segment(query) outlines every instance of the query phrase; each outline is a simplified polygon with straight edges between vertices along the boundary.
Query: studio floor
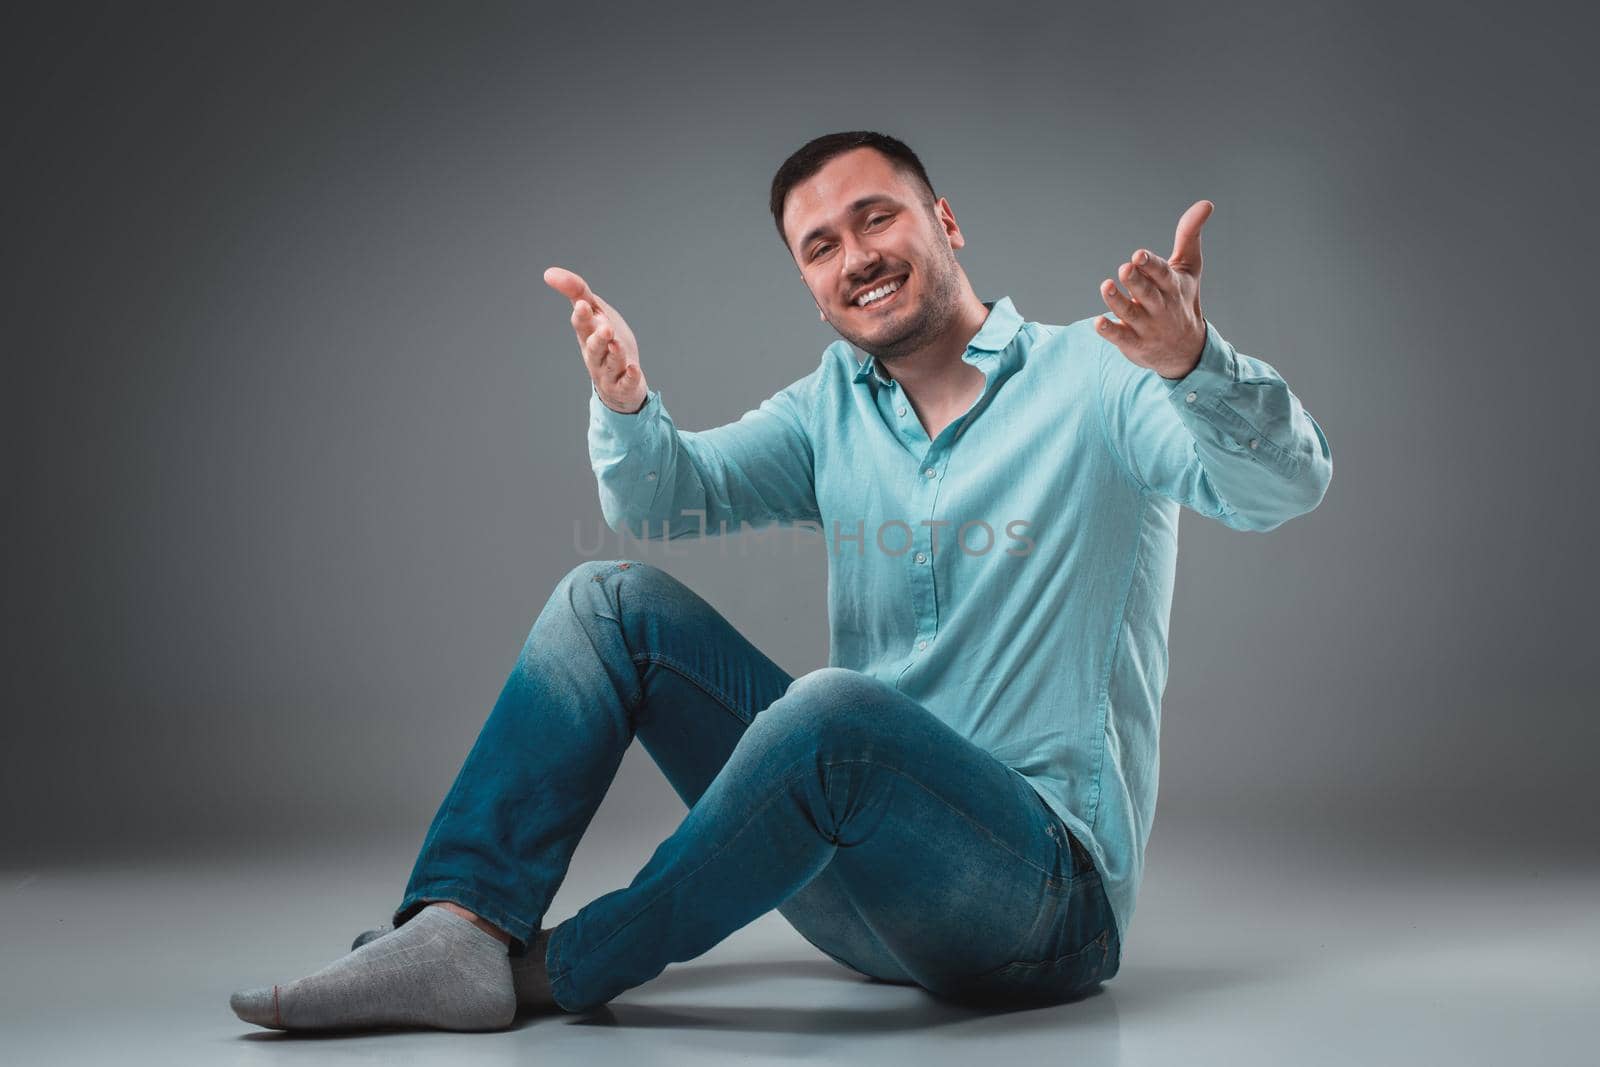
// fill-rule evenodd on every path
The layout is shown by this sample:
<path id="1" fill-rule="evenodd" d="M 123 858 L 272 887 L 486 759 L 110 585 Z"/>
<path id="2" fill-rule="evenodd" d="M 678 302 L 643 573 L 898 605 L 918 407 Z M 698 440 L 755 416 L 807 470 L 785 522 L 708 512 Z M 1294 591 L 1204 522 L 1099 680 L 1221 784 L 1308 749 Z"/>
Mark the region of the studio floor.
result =
<path id="1" fill-rule="evenodd" d="M 261 1030 L 238 1021 L 227 1008 L 230 991 L 300 977 L 343 953 L 354 934 L 386 917 L 408 870 L 416 841 L 365 838 L 244 853 L 197 849 L 162 859 L 7 868 L 0 886 L 0 1062 L 14 1064 L 543 1063 L 709 1064 L 797 1059 L 882 1064 L 1419 1064 L 1590 1063 L 1600 981 L 1600 872 L 1555 849 L 1529 854 L 1468 834 L 1418 840 L 1321 831 L 1291 818 L 1269 826 L 1162 813 L 1152 840 L 1146 882 L 1121 972 L 1097 994 L 1070 1005 L 989 1015 L 947 1006 L 912 988 L 872 984 L 816 952 L 774 912 L 590 1015 L 526 1015 L 508 1032 L 463 1035 L 415 1030 L 308 1038 Z M 546 920 L 550 924 L 629 879 L 659 838 L 597 820 Z"/>

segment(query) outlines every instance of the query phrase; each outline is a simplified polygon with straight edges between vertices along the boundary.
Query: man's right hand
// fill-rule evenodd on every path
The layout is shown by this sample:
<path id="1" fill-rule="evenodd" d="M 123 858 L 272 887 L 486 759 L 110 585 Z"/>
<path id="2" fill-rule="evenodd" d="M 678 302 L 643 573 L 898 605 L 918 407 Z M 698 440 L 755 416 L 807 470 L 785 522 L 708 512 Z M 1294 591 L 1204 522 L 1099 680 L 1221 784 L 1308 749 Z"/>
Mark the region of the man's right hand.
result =
<path id="1" fill-rule="evenodd" d="M 564 268 L 552 267 L 543 272 L 546 283 L 573 302 L 571 319 L 586 367 L 602 402 L 615 411 L 630 414 L 641 410 L 648 397 L 649 388 L 640 368 L 638 346 L 631 329 L 615 309 L 595 294 L 582 277 Z"/>

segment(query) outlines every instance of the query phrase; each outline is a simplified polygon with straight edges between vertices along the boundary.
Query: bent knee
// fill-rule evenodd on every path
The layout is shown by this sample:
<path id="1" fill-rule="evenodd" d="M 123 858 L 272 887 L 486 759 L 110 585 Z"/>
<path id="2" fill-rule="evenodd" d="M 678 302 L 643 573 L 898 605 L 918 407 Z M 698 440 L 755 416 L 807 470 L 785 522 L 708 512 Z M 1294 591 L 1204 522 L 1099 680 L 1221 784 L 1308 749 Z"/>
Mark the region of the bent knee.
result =
<path id="1" fill-rule="evenodd" d="M 677 593 L 686 589 L 682 582 L 657 565 L 634 559 L 588 560 L 573 567 L 563 580 L 570 583 L 601 585 L 616 578 L 630 589 Z"/>
<path id="2" fill-rule="evenodd" d="M 641 561 L 628 559 L 598 559 L 584 561 L 573 567 L 564 577 L 564 581 L 579 582 L 589 581 L 600 582 L 610 575 L 633 571 L 640 573 L 658 569 Z"/>
<path id="3" fill-rule="evenodd" d="M 588 560 L 571 569 L 563 582 L 574 607 L 578 606 L 577 598 L 586 595 L 589 607 L 598 613 L 625 623 L 658 618 L 678 620 L 691 615 L 701 599 L 681 581 L 657 565 L 633 559 Z"/>
<path id="4" fill-rule="evenodd" d="M 815 734 L 859 727 L 877 721 L 876 711 L 894 702 L 899 694 L 879 680 L 859 671 L 838 667 L 824 667 L 799 676 L 789 685 L 784 694 L 767 712 L 778 712 L 768 726 L 787 726 Z M 874 709 L 874 715 L 863 715 L 865 709 Z"/>
<path id="5" fill-rule="evenodd" d="M 914 724 L 898 710 L 915 711 L 916 705 L 881 681 L 858 671 L 831 667 L 812 671 L 795 679 L 781 697 L 755 716 L 741 744 L 762 747 L 776 761 L 785 765 L 816 755 L 835 760 L 852 759 L 881 750 L 914 729 Z"/>
<path id="6" fill-rule="evenodd" d="M 821 700 L 829 703 L 854 702 L 880 694 L 884 688 L 883 683 L 862 672 L 848 668 L 830 666 L 816 669 L 799 676 L 789 686 L 784 695 L 809 700 Z"/>

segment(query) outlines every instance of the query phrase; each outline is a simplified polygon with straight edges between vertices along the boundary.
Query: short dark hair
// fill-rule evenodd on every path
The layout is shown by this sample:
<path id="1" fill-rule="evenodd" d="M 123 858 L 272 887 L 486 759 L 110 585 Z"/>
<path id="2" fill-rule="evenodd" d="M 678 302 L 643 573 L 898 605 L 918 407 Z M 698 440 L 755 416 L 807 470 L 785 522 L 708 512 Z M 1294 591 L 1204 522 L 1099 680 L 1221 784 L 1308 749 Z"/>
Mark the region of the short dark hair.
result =
<path id="1" fill-rule="evenodd" d="M 857 148 L 869 147 L 883 154 L 896 169 L 918 181 L 927 191 L 929 205 L 938 199 L 932 184 L 919 158 L 909 146 L 892 136 L 870 131 L 847 131 L 828 134 L 813 139 L 789 156 L 777 170 L 771 185 L 770 206 L 779 236 L 787 250 L 788 242 L 782 219 L 786 198 L 794 186 L 816 174 L 831 159 Z"/>

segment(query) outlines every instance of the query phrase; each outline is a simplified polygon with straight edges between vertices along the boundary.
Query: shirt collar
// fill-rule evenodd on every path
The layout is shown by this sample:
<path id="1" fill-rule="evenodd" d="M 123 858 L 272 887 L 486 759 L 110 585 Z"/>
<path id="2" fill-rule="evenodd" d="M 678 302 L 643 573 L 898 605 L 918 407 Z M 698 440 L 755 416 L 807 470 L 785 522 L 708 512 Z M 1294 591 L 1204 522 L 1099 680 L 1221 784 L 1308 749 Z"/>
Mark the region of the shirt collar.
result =
<path id="1" fill-rule="evenodd" d="M 1006 296 L 994 301 L 982 301 L 989 312 L 982 326 L 970 342 L 962 359 L 977 366 L 991 354 L 1008 350 L 1023 322 L 1010 297 Z M 858 383 L 872 377 L 886 384 L 888 379 L 877 373 L 877 358 L 869 354 L 865 360 L 858 360 L 858 369 L 852 381 Z"/>

